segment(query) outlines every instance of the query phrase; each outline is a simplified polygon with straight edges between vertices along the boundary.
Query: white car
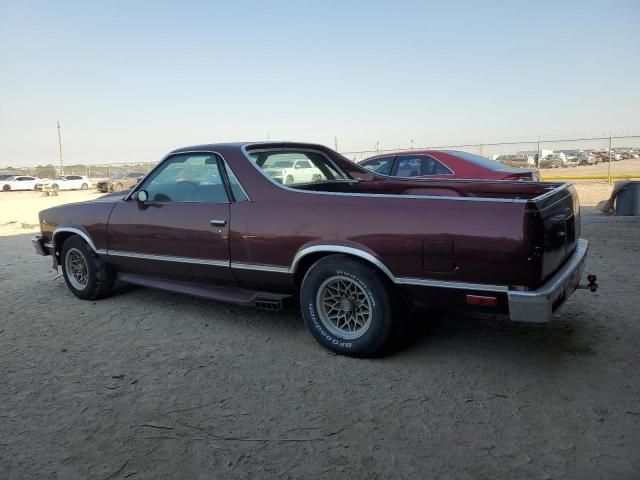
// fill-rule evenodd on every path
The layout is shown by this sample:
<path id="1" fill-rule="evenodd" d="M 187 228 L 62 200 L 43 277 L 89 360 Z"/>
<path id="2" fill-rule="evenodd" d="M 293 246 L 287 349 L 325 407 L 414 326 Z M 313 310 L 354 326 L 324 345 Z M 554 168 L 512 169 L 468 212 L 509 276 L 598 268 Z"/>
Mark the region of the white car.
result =
<path id="1" fill-rule="evenodd" d="M 0 181 L 0 190 L 6 192 L 14 190 L 35 190 L 36 184 L 42 181 L 36 177 L 19 175 L 11 176 Z"/>
<path id="2" fill-rule="evenodd" d="M 76 190 L 80 189 L 84 190 L 91 188 L 92 184 L 91 180 L 85 176 L 75 175 L 65 175 L 56 177 L 52 180 L 43 181 L 38 184 L 39 189 L 42 185 L 47 185 L 56 190 Z"/>
<path id="3" fill-rule="evenodd" d="M 280 160 L 263 167 L 266 173 L 278 182 L 287 185 L 313 182 L 326 179 L 321 170 L 314 166 L 308 159 L 300 160 Z"/>

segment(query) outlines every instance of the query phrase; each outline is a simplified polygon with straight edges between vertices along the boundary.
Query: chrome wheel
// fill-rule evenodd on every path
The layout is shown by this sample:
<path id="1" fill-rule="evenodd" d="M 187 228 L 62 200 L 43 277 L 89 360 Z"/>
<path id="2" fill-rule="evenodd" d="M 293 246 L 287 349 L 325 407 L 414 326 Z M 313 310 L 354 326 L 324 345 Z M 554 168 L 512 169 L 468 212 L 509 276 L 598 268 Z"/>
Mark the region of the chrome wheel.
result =
<path id="1" fill-rule="evenodd" d="M 371 325 L 373 303 L 368 293 L 357 283 L 349 277 L 341 275 L 337 275 L 329 278 L 320 285 L 316 298 L 316 306 L 321 321 L 327 330 L 333 334 L 345 339 L 355 339 L 364 335 Z"/>
<path id="2" fill-rule="evenodd" d="M 65 270 L 69 281 L 74 288 L 78 290 L 84 290 L 88 284 L 88 267 L 86 259 L 83 253 L 76 248 L 69 249 L 65 258 Z"/>

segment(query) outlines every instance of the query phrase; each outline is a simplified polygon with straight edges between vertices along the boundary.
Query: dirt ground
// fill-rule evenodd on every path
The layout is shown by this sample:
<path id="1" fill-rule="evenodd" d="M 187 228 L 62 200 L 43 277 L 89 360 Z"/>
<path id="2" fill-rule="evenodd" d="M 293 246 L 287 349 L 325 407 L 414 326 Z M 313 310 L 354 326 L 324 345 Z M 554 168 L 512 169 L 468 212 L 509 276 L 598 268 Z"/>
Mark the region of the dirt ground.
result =
<path id="1" fill-rule="evenodd" d="M 297 312 L 269 313 L 146 289 L 123 289 L 109 299 L 93 302 L 76 300 L 50 267 L 50 260 L 34 254 L 29 240 L 32 234 L 12 223 L 0 228 L 0 479 L 146 479 L 293 478 L 584 479 L 640 479 L 640 326 L 636 296 L 640 287 L 640 218 L 601 217 L 585 206 L 582 235 L 592 243 L 587 271 L 599 275 L 599 292 L 578 291 L 548 325 L 528 325 L 477 317 L 424 315 L 418 318 L 412 341 L 402 351 L 378 360 L 359 360 L 333 355 L 314 342 Z M 0 194 L 1 221 L 33 222 L 33 210 L 21 217 L 13 203 L 22 202 L 41 209 L 42 201 L 27 193 Z M 583 206 L 607 197 L 609 185 L 591 184 L 579 187 Z M 92 195 L 86 192 L 65 192 L 48 203 Z"/>

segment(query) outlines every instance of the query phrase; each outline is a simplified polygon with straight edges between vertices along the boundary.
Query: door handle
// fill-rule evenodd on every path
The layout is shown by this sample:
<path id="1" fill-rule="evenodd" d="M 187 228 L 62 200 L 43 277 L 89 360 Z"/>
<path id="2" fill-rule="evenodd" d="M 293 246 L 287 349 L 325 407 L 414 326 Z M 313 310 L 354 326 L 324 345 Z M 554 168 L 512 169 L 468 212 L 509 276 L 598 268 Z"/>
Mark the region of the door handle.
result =
<path id="1" fill-rule="evenodd" d="M 210 224 L 213 226 L 216 226 L 221 227 L 226 225 L 227 224 L 227 220 L 210 220 Z"/>

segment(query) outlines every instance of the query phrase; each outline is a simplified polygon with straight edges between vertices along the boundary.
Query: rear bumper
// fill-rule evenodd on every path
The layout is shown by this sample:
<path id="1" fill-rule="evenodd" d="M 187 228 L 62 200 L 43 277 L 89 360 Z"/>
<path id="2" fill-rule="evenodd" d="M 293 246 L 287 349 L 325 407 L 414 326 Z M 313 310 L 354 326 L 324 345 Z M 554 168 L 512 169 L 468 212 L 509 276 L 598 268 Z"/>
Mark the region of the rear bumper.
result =
<path id="1" fill-rule="evenodd" d="M 32 237 L 31 241 L 36 253 L 42 256 L 46 256 L 50 255 L 51 244 L 47 242 L 45 237 L 40 235 Z"/>
<path id="2" fill-rule="evenodd" d="M 576 289 L 580 281 L 586 262 L 588 247 L 588 241 L 580 238 L 573 253 L 558 272 L 552 277 L 540 288 L 534 291 L 508 291 L 509 318 L 514 321 L 533 322 L 547 322 L 551 320 L 553 312 L 561 306 L 564 302 Z"/>

